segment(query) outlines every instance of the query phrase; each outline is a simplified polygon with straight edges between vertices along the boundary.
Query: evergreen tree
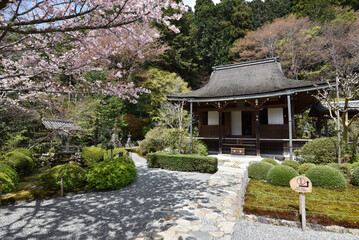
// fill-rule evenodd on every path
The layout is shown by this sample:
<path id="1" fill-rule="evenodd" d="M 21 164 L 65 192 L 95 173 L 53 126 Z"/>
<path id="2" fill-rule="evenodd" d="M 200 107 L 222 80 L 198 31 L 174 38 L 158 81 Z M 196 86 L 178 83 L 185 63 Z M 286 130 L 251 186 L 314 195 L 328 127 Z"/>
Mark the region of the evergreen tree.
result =
<path id="1" fill-rule="evenodd" d="M 256 29 L 268 22 L 272 22 L 274 19 L 283 17 L 287 15 L 291 12 L 291 0 L 254 0 L 248 3 L 248 4 L 251 9 L 252 9 L 253 19 L 253 23 L 254 29 Z"/>
<path id="2" fill-rule="evenodd" d="M 201 59 L 201 67 L 202 71 L 209 73 L 212 71 L 211 67 L 216 65 L 227 64 L 229 61 L 229 50 L 235 39 L 244 36 L 246 32 L 252 28 L 251 18 L 251 13 L 250 9 L 246 4 L 244 0 L 225 0 L 215 6 L 211 0 L 196 0 L 194 19 L 196 41 L 198 45 L 198 54 Z"/>

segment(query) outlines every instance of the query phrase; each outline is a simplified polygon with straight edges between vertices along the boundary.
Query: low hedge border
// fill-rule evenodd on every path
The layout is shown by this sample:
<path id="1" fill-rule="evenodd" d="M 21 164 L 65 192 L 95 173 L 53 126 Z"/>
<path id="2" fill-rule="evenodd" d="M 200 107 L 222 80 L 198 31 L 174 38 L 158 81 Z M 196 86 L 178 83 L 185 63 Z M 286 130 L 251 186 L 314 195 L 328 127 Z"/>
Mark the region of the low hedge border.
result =
<path id="1" fill-rule="evenodd" d="M 147 163 L 148 167 L 153 168 L 160 168 L 169 170 L 180 171 L 192 171 L 204 173 L 213 173 L 217 171 L 218 159 L 214 157 L 209 157 L 197 155 L 188 155 L 180 154 L 172 155 L 161 153 L 152 153 L 147 155 L 148 158 Z"/>

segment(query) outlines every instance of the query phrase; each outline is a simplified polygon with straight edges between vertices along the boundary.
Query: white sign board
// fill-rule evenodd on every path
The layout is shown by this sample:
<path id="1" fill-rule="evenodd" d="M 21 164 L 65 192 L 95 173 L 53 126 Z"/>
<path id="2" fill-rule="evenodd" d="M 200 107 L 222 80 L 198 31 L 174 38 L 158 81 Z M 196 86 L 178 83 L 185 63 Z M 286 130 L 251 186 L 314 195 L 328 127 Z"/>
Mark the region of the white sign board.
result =
<path id="1" fill-rule="evenodd" d="M 312 191 L 312 183 L 309 178 L 302 176 L 298 176 L 290 180 L 290 186 L 294 191 L 302 193 L 311 193 Z"/>

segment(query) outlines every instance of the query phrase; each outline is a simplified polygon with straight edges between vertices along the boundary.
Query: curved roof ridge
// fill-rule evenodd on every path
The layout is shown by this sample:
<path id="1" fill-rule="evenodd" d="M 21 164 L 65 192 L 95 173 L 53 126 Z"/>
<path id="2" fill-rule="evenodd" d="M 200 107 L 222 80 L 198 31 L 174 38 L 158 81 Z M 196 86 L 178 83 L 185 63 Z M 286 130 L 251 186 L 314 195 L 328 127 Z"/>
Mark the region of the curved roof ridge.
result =
<path id="1" fill-rule="evenodd" d="M 217 70 L 227 69 L 228 68 L 239 67 L 256 64 L 261 64 L 271 62 L 278 62 L 279 58 L 278 56 L 276 57 L 270 58 L 266 58 L 262 59 L 249 61 L 237 63 L 222 65 L 217 66 L 213 66 L 212 69 L 216 71 Z"/>

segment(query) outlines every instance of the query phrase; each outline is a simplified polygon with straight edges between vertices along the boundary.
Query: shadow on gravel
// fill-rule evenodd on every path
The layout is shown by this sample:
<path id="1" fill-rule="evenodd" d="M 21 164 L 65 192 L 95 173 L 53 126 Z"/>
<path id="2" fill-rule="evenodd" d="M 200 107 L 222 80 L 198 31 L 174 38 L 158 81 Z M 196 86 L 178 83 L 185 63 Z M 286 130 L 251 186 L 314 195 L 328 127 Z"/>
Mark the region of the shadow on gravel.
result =
<path id="1" fill-rule="evenodd" d="M 191 173 L 171 172 L 154 169 L 148 169 L 139 167 L 138 176 L 134 182 L 119 191 L 97 192 L 81 194 L 70 197 L 54 199 L 1 207 L 0 212 L 0 239 L 20 239 L 24 238 L 47 239 L 86 239 L 90 238 L 101 239 L 132 239 L 149 227 L 149 223 L 167 215 L 171 215 L 175 209 L 174 205 L 181 203 L 186 199 L 194 199 L 190 191 L 203 189 L 207 185 L 208 176 L 200 177 L 198 173 Z"/>

